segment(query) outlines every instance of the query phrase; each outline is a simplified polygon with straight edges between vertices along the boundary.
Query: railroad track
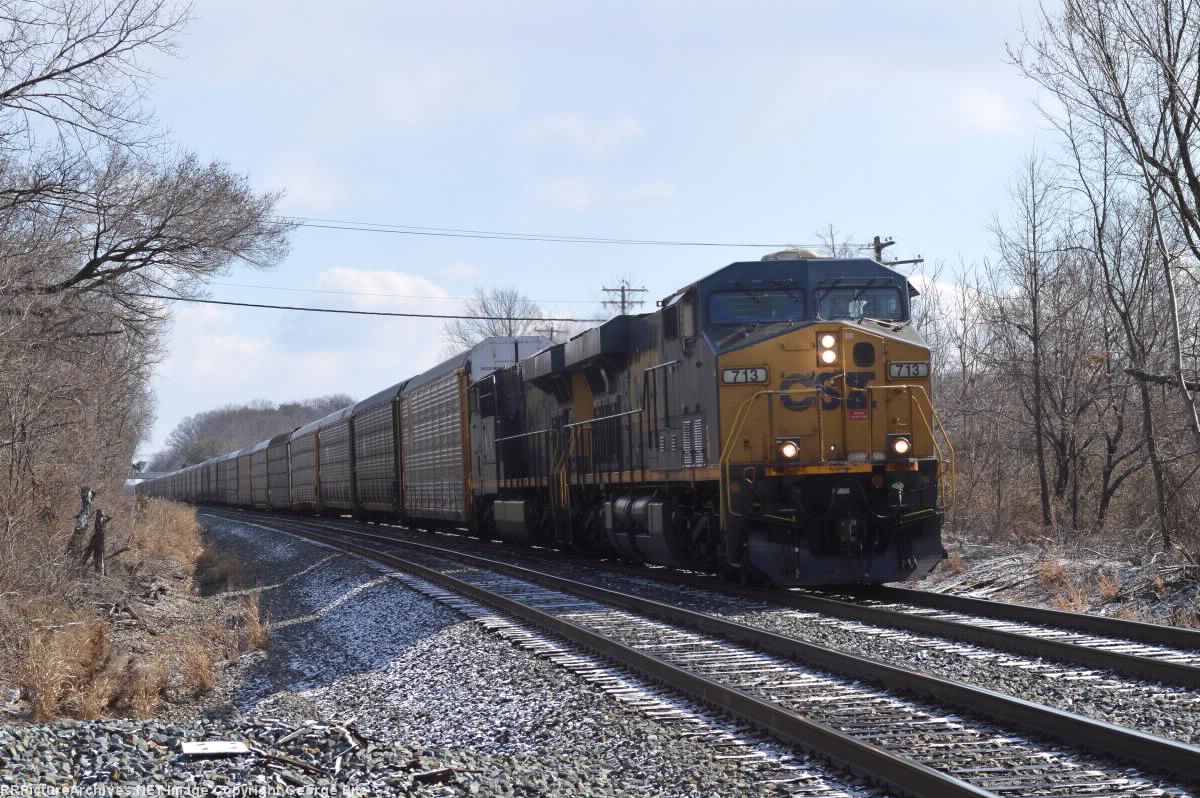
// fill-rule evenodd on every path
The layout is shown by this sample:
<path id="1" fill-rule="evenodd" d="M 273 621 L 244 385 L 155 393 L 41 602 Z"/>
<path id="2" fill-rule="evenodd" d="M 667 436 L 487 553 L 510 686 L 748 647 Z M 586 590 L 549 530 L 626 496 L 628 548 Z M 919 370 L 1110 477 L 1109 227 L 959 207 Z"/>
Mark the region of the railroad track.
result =
<path id="1" fill-rule="evenodd" d="M 565 561 L 593 570 L 601 569 L 739 597 L 768 605 L 963 642 L 1158 683 L 1200 690 L 1200 631 L 893 587 L 873 588 L 847 595 L 825 591 L 769 590 L 730 584 L 709 576 L 683 573 L 668 569 L 599 561 L 547 550 L 521 550 L 523 556 Z M 366 530 L 360 523 L 328 520 L 309 520 L 305 523 L 353 532 Z M 514 549 L 469 538 L 470 545 L 510 554 Z"/>
<path id="2" fill-rule="evenodd" d="M 378 560 L 511 615 L 769 731 L 777 738 L 830 758 L 897 791 L 918 795 L 1144 795 L 1183 794 L 1181 787 L 1163 787 L 1148 777 L 1086 759 L 1081 748 L 1175 777 L 1183 784 L 1200 777 L 1200 749 L 951 681 L 849 655 L 699 613 L 470 554 L 346 527 L 336 534 L 318 524 L 262 516 L 260 526 L 297 534 Z M 1049 748 L 1013 728 L 1065 742 L 1067 749 Z M 233 512 L 214 516 L 245 522 L 248 514 Z M 860 679 L 884 686 L 884 690 L 862 686 Z M 899 694 L 921 696 L 915 702 Z"/>

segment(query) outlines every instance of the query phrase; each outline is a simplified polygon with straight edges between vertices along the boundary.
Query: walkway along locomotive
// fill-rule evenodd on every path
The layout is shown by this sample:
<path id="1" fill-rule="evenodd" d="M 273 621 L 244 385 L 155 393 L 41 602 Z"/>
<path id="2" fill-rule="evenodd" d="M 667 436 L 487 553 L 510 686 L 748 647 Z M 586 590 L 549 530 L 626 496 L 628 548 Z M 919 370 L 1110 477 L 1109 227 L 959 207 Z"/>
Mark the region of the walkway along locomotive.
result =
<path id="1" fill-rule="evenodd" d="M 944 556 L 939 533 L 953 486 L 953 455 L 931 403 L 929 350 L 911 323 L 910 299 L 916 292 L 902 275 L 870 259 L 828 259 L 791 252 L 727 266 L 665 298 L 654 313 L 618 316 L 559 345 L 538 337 L 493 338 L 409 380 L 287 434 L 137 486 L 139 492 L 185 500 L 396 520 L 417 527 L 455 526 L 514 543 L 551 545 L 781 585 L 871 583 L 920 578 Z"/>

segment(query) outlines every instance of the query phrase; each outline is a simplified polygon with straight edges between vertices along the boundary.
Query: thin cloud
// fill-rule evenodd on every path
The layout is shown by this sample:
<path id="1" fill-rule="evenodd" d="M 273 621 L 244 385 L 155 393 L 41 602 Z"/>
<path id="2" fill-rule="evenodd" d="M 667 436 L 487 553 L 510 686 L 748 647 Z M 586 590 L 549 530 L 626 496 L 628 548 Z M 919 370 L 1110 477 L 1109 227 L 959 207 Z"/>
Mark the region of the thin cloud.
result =
<path id="1" fill-rule="evenodd" d="M 646 205 L 665 202 L 675 195 L 677 188 L 672 182 L 657 180 L 641 182 L 625 188 L 611 186 L 599 178 L 587 176 L 562 176 L 543 179 L 534 184 L 530 191 L 531 198 L 537 203 L 557 210 L 574 213 L 588 212 L 604 206 L 633 203 Z"/>
<path id="2" fill-rule="evenodd" d="M 1008 135 L 1017 129 L 1017 115 L 1009 102 L 1005 97 L 973 85 L 959 93 L 953 102 L 949 114 L 951 122 L 956 126 L 969 131 L 986 135 Z"/>
<path id="3" fill-rule="evenodd" d="M 402 272 L 387 270 L 365 270 L 346 267 L 337 267 L 322 272 L 318 275 L 315 287 L 322 289 L 354 292 L 346 297 L 348 304 L 358 307 L 369 307 L 406 305 L 419 305 L 428 302 L 428 298 L 443 298 L 449 293 L 435 283 L 423 277 Z"/>
<path id="4" fill-rule="evenodd" d="M 637 184 L 620 193 L 621 197 L 633 202 L 658 202 L 668 200 L 676 194 L 677 188 L 675 184 L 667 181 L 650 181 Z"/>
<path id="5" fill-rule="evenodd" d="M 327 212 L 335 210 L 350 196 L 345 182 L 335 169 L 315 155 L 291 153 L 280 156 L 273 164 L 271 174 L 262 182 L 270 190 L 284 189 L 285 194 L 280 206 L 283 211 L 288 213 Z"/>
<path id="6" fill-rule="evenodd" d="M 542 180 L 533 186 L 531 193 L 534 200 L 538 203 L 559 210 L 579 213 L 592 210 L 600 200 L 602 191 L 598 179 L 587 177 L 555 177 Z"/>
<path id="7" fill-rule="evenodd" d="M 515 134 L 518 142 L 528 147 L 539 149 L 558 149 L 596 159 L 604 158 L 644 136 L 643 126 L 629 114 L 623 113 L 600 116 L 576 112 L 556 112 L 530 121 L 519 127 Z"/>

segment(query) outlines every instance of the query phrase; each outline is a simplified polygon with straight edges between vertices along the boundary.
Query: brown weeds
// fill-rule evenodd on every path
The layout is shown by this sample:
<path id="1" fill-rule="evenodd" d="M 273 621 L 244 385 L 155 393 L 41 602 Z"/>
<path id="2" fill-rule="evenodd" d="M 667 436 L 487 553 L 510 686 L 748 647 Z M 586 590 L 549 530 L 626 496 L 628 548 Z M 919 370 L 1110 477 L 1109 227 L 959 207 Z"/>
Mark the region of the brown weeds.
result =
<path id="1" fill-rule="evenodd" d="M 84 720 L 94 720 L 100 718 L 119 697 L 121 689 L 121 680 L 117 672 L 107 668 L 91 676 L 89 681 L 71 694 L 64 704 L 74 717 Z"/>
<path id="2" fill-rule="evenodd" d="M 1069 581 L 1069 576 L 1066 568 L 1061 561 L 1056 559 L 1043 562 L 1039 569 L 1040 582 L 1047 591 L 1054 591 L 1067 585 Z"/>
<path id="3" fill-rule="evenodd" d="M 1111 576 L 1103 572 L 1099 577 L 1097 585 L 1100 596 L 1106 601 L 1112 601 L 1116 599 L 1120 596 L 1122 588 L 1122 583 L 1119 575 L 1115 575 Z"/>
<path id="4" fill-rule="evenodd" d="M 129 709 L 139 718 L 145 719 L 153 716 L 159 705 L 166 682 L 162 666 L 158 660 L 147 660 L 131 665 L 128 670 L 128 678 L 123 693 L 123 697 Z"/>
<path id="5" fill-rule="evenodd" d="M 1064 611 L 1077 612 L 1083 612 L 1087 610 L 1089 605 L 1088 590 L 1083 586 L 1077 585 L 1068 579 L 1061 590 L 1055 597 L 1054 602 L 1056 607 Z"/>
<path id="6" fill-rule="evenodd" d="M 215 686 L 215 678 L 212 658 L 207 648 L 202 642 L 194 641 L 184 647 L 181 657 L 181 675 L 184 686 L 197 696 L 210 692 Z"/>
<path id="7" fill-rule="evenodd" d="M 247 648 L 253 650 L 265 650 L 270 646 L 269 623 L 264 621 L 260 609 L 258 593 L 251 593 L 243 600 L 242 616 L 244 639 Z"/>
<path id="8" fill-rule="evenodd" d="M 45 721 L 57 716 L 60 703 L 68 685 L 67 663 L 62 654 L 61 647 L 57 645 L 52 634 L 35 632 L 29 641 L 21 675 L 21 685 L 31 707 L 31 718 L 36 721 Z"/>
<path id="9" fill-rule="evenodd" d="M 203 552 L 201 541 L 201 528 L 196 517 L 195 509 L 189 506 L 167 501 L 151 501 L 140 504 L 134 511 L 136 519 L 134 524 L 133 544 L 142 558 L 159 558 L 173 561 L 187 569 L 193 568 Z"/>
<path id="10" fill-rule="evenodd" d="M 94 507 L 114 516 L 107 543 L 110 566 L 106 580 L 78 569 L 78 556 L 63 558 L 70 527 L 71 514 L 47 515 L 46 522 L 57 526 L 29 539 L 43 544 L 26 559 L 0 561 L 0 683 L 17 686 L 30 707 L 30 720 L 45 721 L 64 716 L 91 720 L 109 715 L 151 717 L 164 701 L 213 691 L 218 675 L 217 660 L 237 661 L 241 645 L 263 649 L 269 644 L 268 624 L 259 617 L 257 599 L 249 609 L 222 601 L 205 602 L 187 594 L 186 576 L 195 574 L 197 586 L 201 582 L 202 533 L 193 508 L 161 500 L 102 492 Z M 243 585 L 247 580 L 240 560 L 212 554 L 207 561 L 210 578 L 222 586 Z M 108 615 L 123 619 L 115 636 Z M 59 504 L 69 509 L 75 499 L 69 497 Z M 90 609 L 93 605 L 104 609 L 103 618 Z M 137 661 L 130 662 L 130 651 L 138 651 Z"/>
<path id="11" fill-rule="evenodd" d="M 53 719 L 65 708 L 90 712 L 98 699 L 94 696 L 104 692 L 103 684 L 93 688 L 92 684 L 111 659 L 110 628 L 106 622 L 93 618 L 85 620 L 72 620 L 36 626 L 27 631 L 19 683 L 30 703 L 32 719 L 39 721 Z"/>
<path id="12" fill-rule="evenodd" d="M 961 574 L 964 569 L 964 565 L 961 557 L 958 552 L 951 552 L 948 557 L 944 562 L 946 567 L 952 574 L 957 575 Z"/>

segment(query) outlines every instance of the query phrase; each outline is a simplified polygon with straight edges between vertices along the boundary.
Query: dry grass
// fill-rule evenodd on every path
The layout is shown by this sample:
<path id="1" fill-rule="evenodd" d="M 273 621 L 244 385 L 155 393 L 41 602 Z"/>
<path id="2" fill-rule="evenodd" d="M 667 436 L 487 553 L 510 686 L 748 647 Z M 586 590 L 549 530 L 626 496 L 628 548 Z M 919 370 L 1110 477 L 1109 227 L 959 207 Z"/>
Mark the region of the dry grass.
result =
<path id="1" fill-rule="evenodd" d="M 1122 588 L 1122 583 L 1119 575 L 1115 575 L 1111 576 L 1106 573 L 1102 573 L 1099 577 L 1097 585 L 1100 596 L 1106 601 L 1114 601 L 1120 596 Z"/>
<path id="2" fill-rule="evenodd" d="M 1066 566 L 1062 564 L 1062 560 L 1046 560 L 1038 569 L 1038 576 L 1044 588 L 1052 592 L 1066 586 L 1070 581 Z"/>
<path id="3" fill-rule="evenodd" d="M 1077 585 L 1068 579 L 1061 590 L 1054 598 L 1054 604 L 1059 609 L 1072 612 L 1085 612 L 1089 606 L 1089 600 L 1088 591 L 1085 586 Z"/>
<path id="4" fill-rule="evenodd" d="M 193 695 L 198 696 L 211 692 L 215 685 L 216 681 L 213 669 L 213 661 L 207 647 L 201 641 L 194 641 L 184 646 L 181 654 L 180 673 L 183 684 Z"/>
<path id="5" fill-rule="evenodd" d="M 193 507 L 168 501 L 142 501 L 135 502 L 132 544 L 140 558 L 157 558 L 174 561 L 186 569 L 192 569 L 202 554 L 201 529 Z"/>
<path id="6" fill-rule="evenodd" d="M 119 698 L 123 681 L 114 669 L 107 668 L 95 674 L 85 685 L 69 696 L 65 704 L 67 709 L 74 717 L 84 720 L 94 720 L 102 717 Z"/>
<path id="7" fill-rule="evenodd" d="M 144 719 L 152 717 L 159 705 L 166 685 L 166 677 L 161 664 L 156 658 L 131 664 L 127 672 L 127 681 L 123 693 L 123 697 L 128 708 L 136 717 Z"/>
<path id="8" fill-rule="evenodd" d="M 944 562 L 945 566 L 952 574 L 957 575 L 961 574 L 964 569 L 964 565 L 961 557 L 958 552 L 951 552 L 948 557 Z"/>
<path id="9" fill-rule="evenodd" d="M 242 627 L 245 647 L 252 650 L 264 650 L 270 647 L 269 624 L 263 617 L 264 613 L 260 612 L 259 597 L 258 593 L 252 593 L 244 598 L 242 609 Z"/>
<path id="10" fill-rule="evenodd" d="M 60 648 L 55 644 L 51 635 L 34 634 L 29 643 L 21 675 L 21 687 L 31 705 L 31 718 L 36 721 L 44 721 L 57 716 L 60 703 L 67 688 L 66 662 L 62 657 Z"/>
<path id="11" fill-rule="evenodd" d="M 236 661 L 244 630 L 247 645 L 265 647 L 269 638 L 265 622 L 242 606 L 220 601 L 203 601 L 193 594 L 203 553 L 202 532 L 192 508 L 165 501 L 100 494 L 95 505 L 113 516 L 108 543 L 111 566 L 106 580 L 78 571 L 76 558 L 63 559 L 70 518 L 52 519 L 60 534 L 45 552 L 41 572 L 31 565 L 24 574 L 12 567 L 0 570 L 0 684 L 18 685 L 30 708 L 30 720 L 44 721 L 66 716 L 82 719 L 122 716 L 152 717 L 165 700 L 178 701 L 208 693 L 216 687 L 219 660 Z M 208 563 L 211 578 L 223 586 L 243 583 L 246 578 L 240 561 L 214 555 Z M 98 607 L 106 614 L 99 618 L 90 607 Z"/>
<path id="12" fill-rule="evenodd" d="M 25 643 L 22 664 L 18 679 L 22 691 L 30 702 L 32 719 L 41 721 L 55 718 L 65 709 L 96 715 L 107 705 L 107 700 L 97 709 L 97 704 L 110 688 L 100 676 L 111 658 L 110 629 L 106 622 L 92 618 L 35 626 L 30 629 Z"/>

